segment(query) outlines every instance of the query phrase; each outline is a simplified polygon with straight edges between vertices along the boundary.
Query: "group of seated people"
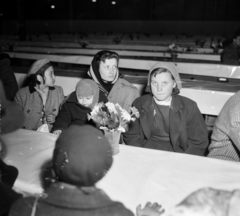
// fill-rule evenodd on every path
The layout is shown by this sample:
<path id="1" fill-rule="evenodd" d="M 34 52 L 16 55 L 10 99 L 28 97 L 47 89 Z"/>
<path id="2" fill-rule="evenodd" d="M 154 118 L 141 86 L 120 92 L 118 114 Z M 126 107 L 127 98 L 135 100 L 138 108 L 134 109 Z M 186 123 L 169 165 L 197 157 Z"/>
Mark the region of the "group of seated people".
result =
<path id="1" fill-rule="evenodd" d="M 208 130 L 203 117 L 197 105 L 193 100 L 179 95 L 182 87 L 181 79 L 173 63 L 169 62 L 156 62 L 149 71 L 146 93 L 141 97 L 137 88 L 126 80 L 118 69 L 119 57 L 117 53 L 106 50 L 97 53 L 94 57 L 87 73 L 88 78 L 80 81 L 76 86 L 76 90 L 65 98 L 62 87 L 55 85 L 54 69 L 48 59 L 42 59 L 35 61 L 29 70 L 28 77 L 30 81 L 28 86 L 20 89 L 15 95 L 14 100 L 20 106 L 23 113 L 23 120 L 19 127 L 30 130 L 37 130 L 44 124 L 48 126 L 49 132 L 60 135 L 56 144 L 53 160 L 53 168 L 60 183 L 50 188 L 49 198 L 43 200 L 39 198 L 24 201 L 25 205 L 20 201 L 14 206 L 18 209 L 23 209 L 24 215 L 34 215 L 32 211 L 44 211 L 40 215 L 44 215 L 45 207 L 49 205 L 49 212 L 54 211 L 51 206 L 57 203 L 66 203 L 69 198 L 60 195 L 54 198 L 55 189 L 72 197 L 77 196 L 87 196 L 83 199 L 97 199 L 102 196 L 102 192 L 95 191 L 92 198 L 86 195 L 93 193 L 88 187 L 85 192 L 85 186 L 93 186 L 104 174 L 98 173 L 96 178 L 96 165 L 103 166 L 100 170 L 105 173 L 111 165 L 111 157 L 106 154 L 108 146 L 98 150 L 106 155 L 97 161 L 99 156 L 93 155 L 94 161 L 88 162 L 83 152 L 83 158 L 79 157 L 78 153 L 85 150 L 76 148 L 84 148 L 84 145 L 80 147 L 76 143 L 86 138 L 86 144 L 92 144 L 92 149 L 99 148 L 94 143 L 94 137 L 104 137 L 102 131 L 97 129 L 87 117 L 96 103 L 101 102 L 110 102 L 117 103 L 128 112 L 133 105 L 139 112 L 141 117 L 130 123 L 128 131 L 122 134 L 123 143 L 127 145 L 159 150 L 197 155 L 240 162 L 239 120 L 240 92 L 231 97 L 223 108 L 216 121 L 209 146 Z M 90 175 L 86 167 L 92 167 L 95 172 L 92 176 L 85 176 L 93 181 L 80 183 L 79 178 L 85 178 L 82 175 Z M 138 208 L 139 214 L 147 208 L 153 209 L 159 213 L 161 208 L 156 204 L 147 204 L 144 209 Z M 74 138 L 75 145 L 68 150 L 66 140 Z M 71 188 L 81 186 L 81 192 L 72 195 Z M 74 169 L 80 164 L 85 165 L 75 174 Z M 78 204 L 71 198 L 73 206 L 66 204 L 66 208 L 73 207 Z M 22 215 L 18 212 L 13 210 L 10 215 Z M 73 157 L 74 164 L 69 164 L 69 157 Z M 104 203 L 110 202 L 108 198 L 103 197 Z M 122 209 L 122 206 L 116 207 L 118 203 L 113 205 L 118 209 Z M 45 206 L 44 208 L 37 208 L 36 205 Z M 32 209 L 25 209 L 32 205 Z M 95 153 L 89 152 L 86 155 Z"/>
<path id="2" fill-rule="evenodd" d="M 42 124 L 48 124 L 49 132 L 59 135 L 72 124 L 77 125 L 93 124 L 88 119 L 87 114 L 89 114 L 96 103 L 101 102 L 105 103 L 108 102 L 118 103 L 124 110 L 130 111 L 131 106 L 136 107 L 140 114 L 139 118 L 129 124 L 129 130 L 122 134 L 122 142 L 127 145 L 160 150 L 206 156 L 236 161 L 240 161 L 239 153 L 238 132 L 238 93 L 231 97 L 222 110 L 216 121 L 211 138 L 211 144 L 209 145 L 208 131 L 203 117 L 197 105 L 193 100 L 179 95 L 182 85 L 180 77 L 174 64 L 170 62 L 156 62 L 152 67 L 149 72 L 145 95 L 140 96 L 137 88 L 126 80 L 119 71 L 118 65 L 119 61 L 119 57 L 117 53 L 108 50 L 104 50 L 97 53 L 94 57 L 87 73 L 87 78 L 80 81 L 76 86 L 76 90 L 65 98 L 62 87 L 54 85 L 56 79 L 54 74 L 54 70 L 48 59 L 42 59 L 35 61 L 29 70 L 28 75 L 30 81 L 28 86 L 21 89 L 15 94 L 15 102 L 21 106 L 24 113 L 24 121 L 21 127 L 30 130 L 37 130 Z"/>

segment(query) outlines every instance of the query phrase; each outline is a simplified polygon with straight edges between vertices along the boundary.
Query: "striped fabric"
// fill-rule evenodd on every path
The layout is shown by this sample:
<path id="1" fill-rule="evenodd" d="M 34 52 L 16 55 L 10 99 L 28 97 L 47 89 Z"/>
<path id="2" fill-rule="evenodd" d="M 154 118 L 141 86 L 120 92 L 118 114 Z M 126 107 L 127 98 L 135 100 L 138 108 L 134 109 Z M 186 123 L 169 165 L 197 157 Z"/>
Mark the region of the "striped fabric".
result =
<path id="1" fill-rule="evenodd" d="M 100 91 L 102 91 L 107 97 L 109 92 L 108 92 L 101 84 L 96 76 L 92 67 L 92 65 L 91 65 L 89 70 L 88 73 L 89 76 L 93 78 L 92 79 L 96 82 L 99 87 Z M 117 80 L 119 77 L 119 71 L 118 71 L 115 78 L 112 82 L 113 85 Z"/>
<path id="2" fill-rule="evenodd" d="M 208 157 L 216 158 L 220 159 L 240 162 L 240 91 L 239 91 L 229 99 L 224 106 L 221 111 L 215 123 L 212 134 L 211 139 L 211 143 L 209 147 L 209 152 Z"/>

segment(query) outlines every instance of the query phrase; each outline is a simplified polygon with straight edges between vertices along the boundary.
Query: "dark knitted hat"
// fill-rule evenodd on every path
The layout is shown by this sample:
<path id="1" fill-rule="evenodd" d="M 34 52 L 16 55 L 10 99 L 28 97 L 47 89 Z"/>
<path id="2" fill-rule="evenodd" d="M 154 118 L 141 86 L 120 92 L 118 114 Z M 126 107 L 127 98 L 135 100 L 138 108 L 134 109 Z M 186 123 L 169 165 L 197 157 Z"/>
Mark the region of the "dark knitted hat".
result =
<path id="1" fill-rule="evenodd" d="M 54 170 L 60 181 L 68 183 L 73 185 L 80 186 L 92 186 L 104 176 L 111 166 L 113 161 L 111 149 L 110 145 L 105 137 L 101 131 L 94 127 L 89 125 L 80 126 L 76 125 L 71 125 L 68 129 L 64 130 L 60 136 L 57 141 L 53 156 L 53 166 Z"/>

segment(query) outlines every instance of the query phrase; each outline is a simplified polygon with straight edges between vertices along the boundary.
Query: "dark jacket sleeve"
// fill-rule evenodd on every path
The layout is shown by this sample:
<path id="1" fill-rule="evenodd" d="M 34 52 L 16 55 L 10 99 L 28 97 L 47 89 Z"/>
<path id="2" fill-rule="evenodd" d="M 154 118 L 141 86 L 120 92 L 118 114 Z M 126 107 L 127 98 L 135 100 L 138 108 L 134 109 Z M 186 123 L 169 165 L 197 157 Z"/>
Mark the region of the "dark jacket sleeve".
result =
<path id="1" fill-rule="evenodd" d="M 144 139 L 144 135 L 142 131 L 140 121 L 138 117 L 134 122 L 132 120 L 129 125 L 129 130 L 123 134 L 123 139 L 127 146 L 128 145 L 142 147 L 147 141 L 148 140 Z M 133 103 L 133 105 L 132 106 L 138 109 L 139 113 L 141 111 L 141 107 L 142 107 L 141 101 L 137 98 Z"/>
<path id="2" fill-rule="evenodd" d="M 193 107 L 192 111 L 189 115 L 188 124 L 187 122 L 188 139 L 187 143 L 188 147 L 185 152 L 189 154 L 198 155 L 205 155 L 209 142 L 207 129 L 206 124 L 200 111 L 196 103 Z"/>
<path id="3" fill-rule="evenodd" d="M 22 195 L 17 193 L 8 185 L 1 182 L 0 183 L 0 215 L 8 215 L 10 209 L 14 202 L 19 199 L 22 198 Z"/>
<path id="4" fill-rule="evenodd" d="M 10 65 L 10 61 L 8 57 L 7 59 L 7 54 L 6 56 L 4 55 L 4 58 L 1 58 L 1 57 L 3 54 L 0 54 L 0 78 L 2 80 L 4 87 L 7 99 L 13 101 L 14 97 L 18 90 L 18 85 L 15 77 L 14 72 Z"/>
<path id="5" fill-rule="evenodd" d="M 66 103 L 65 102 L 62 106 L 62 107 L 58 115 L 53 127 L 52 132 L 54 132 L 56 130 L 64 130 L 64 129 L 68 128 L 68 127 L 71 122 L 71 115 L 68 108 L 68 104 Z"/>

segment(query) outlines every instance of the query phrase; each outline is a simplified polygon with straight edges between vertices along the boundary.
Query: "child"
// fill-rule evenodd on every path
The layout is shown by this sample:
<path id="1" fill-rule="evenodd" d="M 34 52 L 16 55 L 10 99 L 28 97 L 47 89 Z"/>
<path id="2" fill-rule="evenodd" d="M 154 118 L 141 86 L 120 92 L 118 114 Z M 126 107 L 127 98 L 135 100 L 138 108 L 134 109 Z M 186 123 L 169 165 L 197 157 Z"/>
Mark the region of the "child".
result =
<path id="1" fill-rule="evenodd" d="M 97 85 L 93 80 L 87 79 L 81 79 L 83 80 L 79 81 L 76 87 L 76 91 L 72 92 L 69 97 L 63 105 L 61 110 L 58 116 L 57 117 L 56 121 L 52 130 L 54 134 L 59 135 L 64 129 L 68 128 L 70 124 L 74 124 L 81 125 L 86 124 L 88 120 L 87 118 L 87 114 L 91 112 L 91 110 L 96 103 L 98 102 L 99 98 L 99 89 Z"/>
<path id="2" fill-rule="evenodd" d="M 79 215 L 90 216 L 97 216 L 101 215 L 108 216 L 118 216 L 122 215 L 127 216 L 135 216 L 130 210 L 126 209 L 124 205 L 119 202 L 112 201 L 102 190 L 95 187 L 95 184 L 101 179 L 102 179 L 112 165 L 113 160 L 111 152 L 111 147 L 101 131 L 89 125 L 80 126 L 76 125 L 72 125 L 61 133 L 57 141 L 53 156 L 53 169 L 58 179 L 55 183 L 51 184 L 44 192 L 48 195 L 45 197 L 26 197 L 17 201 L 12 207 L 9 216 L 19 215 L 17 216 L 26 215 L 24 216 L 36 215 L 40 216 L 45 215 L 51 216 L 55 215 L 68 216 L 75 216 Z"/>
<path id="3" fill-rule="evenodd" d="M 63 89 L 59 86 L 54 86 L 55 81 L 55 77 L 53 68 L 51 64 L 48 59 L 41 59 L 34 62 L 29 71 L 28 76 L 30 80 L 29 86 L 23 88 L 18 91 L 15 97 L 15 101 L 21 106 L 24 112 L 24 121 L 21 128 L 32 130 L 36 130 L 42 125 L 46 123 L 49 125 L 49 130 L 51 129 L 52 125 L 55 121 L 55 118 L 58 114 L 60 106 L 64 98 Z"/>

